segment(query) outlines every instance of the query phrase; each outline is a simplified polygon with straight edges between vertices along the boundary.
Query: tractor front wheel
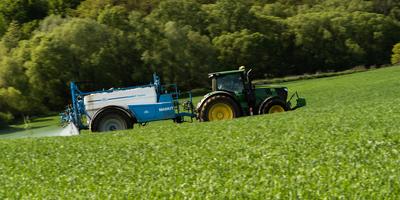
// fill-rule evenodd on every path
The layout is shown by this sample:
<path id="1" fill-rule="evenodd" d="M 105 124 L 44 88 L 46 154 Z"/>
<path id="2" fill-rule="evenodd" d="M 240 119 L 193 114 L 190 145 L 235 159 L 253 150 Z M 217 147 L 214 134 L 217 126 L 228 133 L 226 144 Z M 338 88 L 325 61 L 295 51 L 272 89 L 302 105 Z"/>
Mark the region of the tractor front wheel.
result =
<path id="1" fill-rule="evenodd" d="M 271 114 L 284 112 L 289 110 L 287 105 L 286 104 L 286 103 L 279 99 L 271 99 L 263 105 L 263 106 L 260 110 L 260 114 Z"/>
<path id="2" fill-rule="evenodd" d="M 214 121 L 229 120 L 235 118 L 240 117 L 240 111 L 239 107 L 235 101 L 231 98 L 227 96 L 223 95 L 215 95 L 206 100 L 203 105 L 199 112 L 199 117 L 200 121 L 204 122 L 205 121 Z"/>

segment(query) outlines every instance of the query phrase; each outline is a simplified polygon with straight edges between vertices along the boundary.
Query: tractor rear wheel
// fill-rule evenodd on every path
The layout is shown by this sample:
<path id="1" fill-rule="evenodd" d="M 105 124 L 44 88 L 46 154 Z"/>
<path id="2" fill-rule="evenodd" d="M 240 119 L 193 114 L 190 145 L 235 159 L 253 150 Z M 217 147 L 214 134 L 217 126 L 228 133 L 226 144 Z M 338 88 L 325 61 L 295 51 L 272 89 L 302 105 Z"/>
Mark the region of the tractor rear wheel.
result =
<path id="1" fill-rule="evenodd" d="M 276 113 L 285 112 L 289 110 L 288 107 L 285 102 L 279 99 L 275 98 L 276 99 L 272 99 L 265 103 L 261 109 L 260 110 L 260 114 L 272 114 Z"/>
<path id="2" fill-rule="evenodd" d="M 92 130 L 94 132 L 102 132 L 113 131 L 124 130 L 133 128 L 133 120 L 129 119 L 131 118 L 121 111 L 114 109 L 108 109 L 110 110 L 105 110 L 98 115 L 93 121 Z"/>
<path id="3" fill-rule="evenodd" d="M 229 120 L 235 118 L 240 117 L 240 111 L 239 107 L 235 101 L 231 98 L 227 96 L 223 95 L 215 95 L 206 100 L 203 105 L 200 111 L 199 112 L 199 117 L 200 121 L 204 122 L 205 121 L 214 121 Z"/>

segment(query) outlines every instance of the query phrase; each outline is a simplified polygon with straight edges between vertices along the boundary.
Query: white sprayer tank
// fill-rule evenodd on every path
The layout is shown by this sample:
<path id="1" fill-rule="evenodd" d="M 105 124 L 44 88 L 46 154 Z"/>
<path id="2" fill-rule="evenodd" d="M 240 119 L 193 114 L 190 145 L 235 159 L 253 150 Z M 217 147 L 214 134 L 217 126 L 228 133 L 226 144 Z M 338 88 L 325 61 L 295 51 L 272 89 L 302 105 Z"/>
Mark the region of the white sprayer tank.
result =
<path id="1" fill-rule="evenodd" d="M 84 97 L 84 104 L 88 115 L 92 118 L 97 111 L 107 106 L 118 106 L 123 108 L 128 109 L 128 105 L 154 104 L 157 103 L 157 95 L 155 86 L 148 86 L 146 87 L 142 87 L 130 89 L 122 90 L 113 90 L 92 94 L 88 95 Z"/>

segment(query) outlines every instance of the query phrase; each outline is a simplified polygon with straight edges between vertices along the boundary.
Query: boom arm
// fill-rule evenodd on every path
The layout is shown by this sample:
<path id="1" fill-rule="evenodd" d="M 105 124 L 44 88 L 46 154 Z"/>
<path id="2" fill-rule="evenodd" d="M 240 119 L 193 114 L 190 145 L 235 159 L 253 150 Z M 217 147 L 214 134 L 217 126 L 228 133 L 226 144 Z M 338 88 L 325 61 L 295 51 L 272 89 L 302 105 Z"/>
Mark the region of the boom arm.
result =
<path id="1" fill-rule="evenodd" d="M 61 120 L 63 124 L 73 123 L 79 129 L 83 129 L 88 128 L 82 122 L 82 116 L 85 115 L 89 117 L 86 113 L 83 101 L 83 94 L 78 88 L 75 82 L 71 82 L 70 84 L 70 88 L 72 104 L 68 106 L 65 112 L 61 114 Z"/>

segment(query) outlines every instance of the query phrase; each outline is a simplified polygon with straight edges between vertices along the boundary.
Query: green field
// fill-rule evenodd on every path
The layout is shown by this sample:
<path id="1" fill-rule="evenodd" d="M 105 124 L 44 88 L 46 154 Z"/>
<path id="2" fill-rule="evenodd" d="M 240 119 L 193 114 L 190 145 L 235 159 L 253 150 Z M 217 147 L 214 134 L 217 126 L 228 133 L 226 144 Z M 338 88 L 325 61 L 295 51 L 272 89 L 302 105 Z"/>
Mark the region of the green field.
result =
<path id="1" fill-rule="evenodd" d="M 210 123 L 189 123 L 178 125 L 168 122 L 153 123 L 145 127 L 136 127 L 132 130 L 105 134 L 85 134 L 75 137 L 32 138 L 12 140 L 0 140 L 0 198 L 51 198 L 66 198 L 70 199 L 83 198 L 99 199 L 108 198 L 146 199 L 165 198 L 182 199 L 186 198 L 203 199 L 321 199 L 397 199 L 400 195 L 400 66 L 335 77 L 286 83 L 292 91 L 298 90 L 308 101 L 308 106 L 293 112 L 245 118 L 230 121 Z"/>
<path id="2" fill-rule="evenodd" d="M 63 129 L 59 126 L 60 124 L 60 117 L 58 116 L 53 116 L 51 117 L 35 118 L 31 120 L 28 122 L 21 122 L 15 125 L 13 125 L 8 128 L 0 130 L 0 139 L 11 139 L 24 138 L 47 137 L 57 135 L 57 133 L 61 131 Z"/>

